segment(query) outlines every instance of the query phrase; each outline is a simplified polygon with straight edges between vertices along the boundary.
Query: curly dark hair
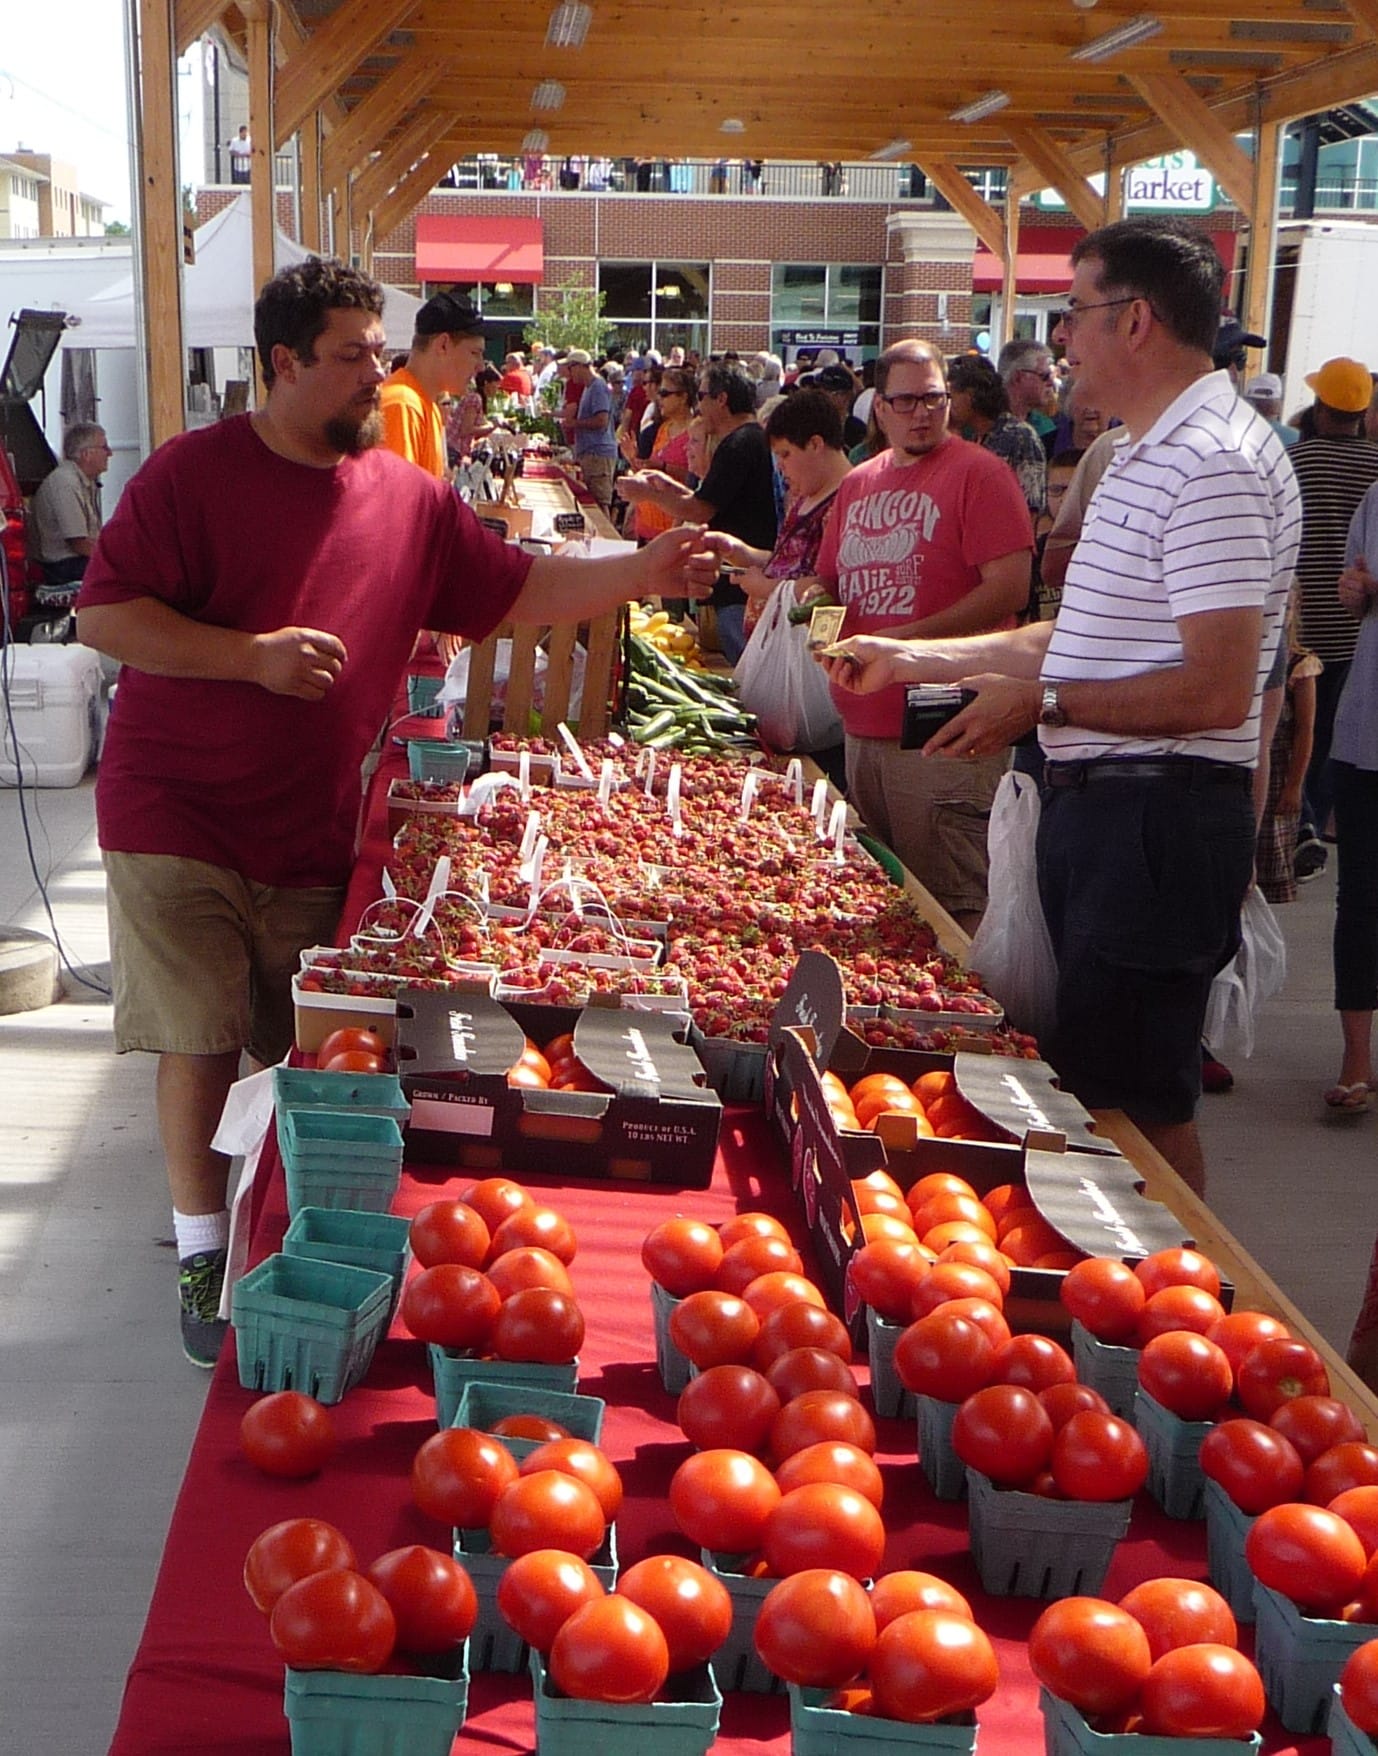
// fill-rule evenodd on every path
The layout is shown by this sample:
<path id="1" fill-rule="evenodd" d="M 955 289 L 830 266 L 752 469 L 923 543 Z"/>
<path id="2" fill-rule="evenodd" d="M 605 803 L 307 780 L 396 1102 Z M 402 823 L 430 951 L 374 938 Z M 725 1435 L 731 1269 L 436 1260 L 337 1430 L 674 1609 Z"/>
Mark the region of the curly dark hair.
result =
<path id="1" fill-rule="evenodd" d="M 316 341 L 328 325 L 328 313 L 334 309 L 357 309 L 382 317 L 384 296 L 382 286 L 370 276 L 338 260 L 311 257 L 280 271 L 262 287 L 254 309 L 254 337 L 265 385 L 272 386 L 276 375 L 271 356 L 275 345 L 285 345 L 302 361 L 314 361 Z"/>
<path id="2" fill-rule="evenodd" d="M 979 418 L 994 420 L 1009 410 L 1009 400 L 1004 383 L 993 365 L 984 357 L 962 355 L 952 360 L 947 367 L 947 384 L 950 392 L 967 392 L 972 410 Z"/>
<path id="3" fill-rule="evenodd" d="M 830 449 L 841 450 L 843 445 L 843 416 L 828 392 L 805 386 L 780 400 L 767 416 L 764 429 L 768 440 L 781 439 L 803 449 L 813 436 L 819 436 Z"/>

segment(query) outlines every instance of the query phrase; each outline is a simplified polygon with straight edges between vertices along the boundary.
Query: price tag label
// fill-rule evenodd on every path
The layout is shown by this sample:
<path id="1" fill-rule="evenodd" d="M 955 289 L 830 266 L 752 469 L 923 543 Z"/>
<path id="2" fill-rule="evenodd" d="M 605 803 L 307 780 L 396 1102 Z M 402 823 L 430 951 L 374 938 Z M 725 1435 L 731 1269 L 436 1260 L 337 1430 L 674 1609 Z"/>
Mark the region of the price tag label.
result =
<path id="1" fill-rule="evenodd" d="M 554 516 L 553 527 L 558 536 L 581 536 L 585 534 L 586 524 L 584 516 L 576 511 L 558 513 Z"/>

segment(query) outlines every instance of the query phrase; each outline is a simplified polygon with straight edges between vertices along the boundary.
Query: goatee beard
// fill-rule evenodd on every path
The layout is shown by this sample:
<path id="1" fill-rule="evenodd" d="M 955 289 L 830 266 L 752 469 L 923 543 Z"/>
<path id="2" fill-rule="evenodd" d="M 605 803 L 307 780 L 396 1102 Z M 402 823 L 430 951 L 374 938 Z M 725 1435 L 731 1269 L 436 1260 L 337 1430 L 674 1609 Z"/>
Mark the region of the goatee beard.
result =
<path id="1" fill-rule="evenodd" d="M 377 446 L 383 438 L 383 423 L 381 413 L 375 408 L 362 421 L 354 421 L 342 416 L 333 417 L 326 425 L 325 436 L 331 447 L 342 455 L 357 456 Z"/>

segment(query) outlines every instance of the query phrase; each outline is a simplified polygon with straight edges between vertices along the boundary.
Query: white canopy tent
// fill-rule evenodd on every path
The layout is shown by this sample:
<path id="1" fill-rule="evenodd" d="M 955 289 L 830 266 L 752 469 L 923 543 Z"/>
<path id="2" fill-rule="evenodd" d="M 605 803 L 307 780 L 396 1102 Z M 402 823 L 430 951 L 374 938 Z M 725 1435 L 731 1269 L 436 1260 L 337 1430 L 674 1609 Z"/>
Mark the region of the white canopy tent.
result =
<path id="1" fill-rule="evenodd" d="M 252 347 L 254 298 L 250 196 L 245 192 L 194 232 L 195 261 L 183 268 L 185 344 L 188 348 Z M 131 273 L 71 308 L 72 326 L 64 333 L 64 346 L 75 348 L 116 349 L 136 346 L 133 278 Z M 422 301 L 399 289 L 385 286 L 383 320 L 389 348 L 406 348 L 412 339 L 414 317 Z M 276 228 L 275 263 L 280 268 L 303 260 L 311 253 Z"/>

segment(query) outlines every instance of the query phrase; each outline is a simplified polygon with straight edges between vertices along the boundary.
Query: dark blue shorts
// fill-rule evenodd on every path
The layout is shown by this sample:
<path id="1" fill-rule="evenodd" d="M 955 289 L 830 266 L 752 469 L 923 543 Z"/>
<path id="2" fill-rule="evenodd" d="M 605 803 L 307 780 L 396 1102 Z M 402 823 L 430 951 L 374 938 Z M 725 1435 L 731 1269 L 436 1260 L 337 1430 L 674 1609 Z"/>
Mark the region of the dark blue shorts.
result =
<path id="1" fill-rule="evenodd" d="M 1092 763 L 1082 785 L 1045 787 L 1038 845 L 1039 888 L 1058 964 L 1056 1025 L 1045 1048 L 1063 1083 L 1090 1108 L 1118 1108 L 1149 1123 L 1172 1124 L 1191 1120 L 1200 1091 L 1200 1041 L 1210 984 L 1238 948 L 1240 907 L 1252 873 L 1255 833 L 1249 770 L 1180 757 L 1161 762 L 1162 774 L 1114 773 L 1114 763 Z"/>

